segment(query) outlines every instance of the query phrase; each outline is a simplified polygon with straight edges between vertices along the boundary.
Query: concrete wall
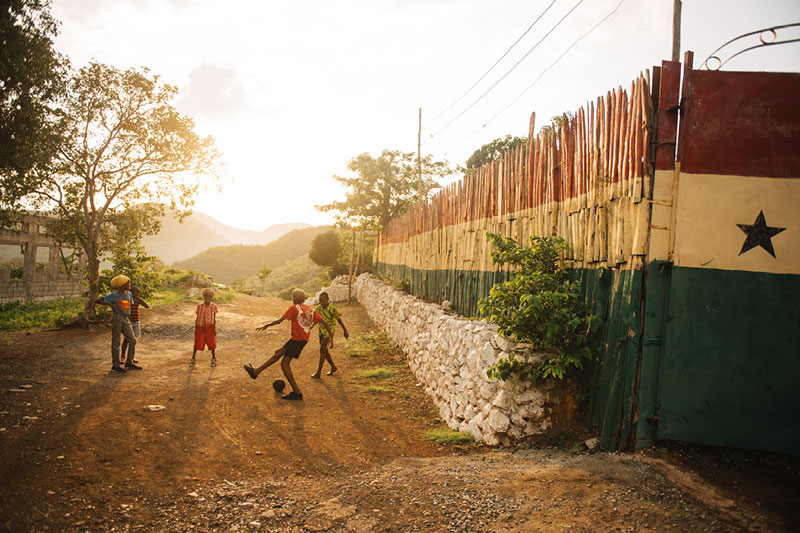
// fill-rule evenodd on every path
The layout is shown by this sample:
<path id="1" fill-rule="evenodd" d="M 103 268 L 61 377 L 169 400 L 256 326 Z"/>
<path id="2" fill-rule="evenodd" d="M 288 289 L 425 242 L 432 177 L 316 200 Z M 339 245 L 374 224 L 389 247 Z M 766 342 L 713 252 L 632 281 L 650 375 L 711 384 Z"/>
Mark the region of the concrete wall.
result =
<path id="1" fill-rule="evenodd" d="M 20 246 L 24 253 L 23 277 L 22 280 L 12 279 L 8 269 L 0 270 L 0 304 L 18 301 L 27 303 L 81 296 L 84 290 L 82 276 L 78 273 L 83 272 L 83 262 L 79 264 L 74 274 L 68 275 L 59 271 L 59 246 L 46 235 L 45 226 L 48 218 L 29 215 L 13 227 L 0 228 L 0 244 Z M 36 270 L 37 251 L 40 247 L 48 249 L 47 271 L 41 272 Z"/>
<path id="2" fill-rule="evenodd" d="M 54 300 L 69 297 L 81 297 L 84 291 L 83 280 L 74 274 L 71 278 L 64 275 L 52 280 L 47 272 L 35 272 L 32 282 L 32 292 L 30 297 L 26 296 L 26 289 L 23 280 L 10 279 L 10 270 L 0 270 L 0 304 L 16 301 L 24 302 L 29 301 L 37 302 Z"/>

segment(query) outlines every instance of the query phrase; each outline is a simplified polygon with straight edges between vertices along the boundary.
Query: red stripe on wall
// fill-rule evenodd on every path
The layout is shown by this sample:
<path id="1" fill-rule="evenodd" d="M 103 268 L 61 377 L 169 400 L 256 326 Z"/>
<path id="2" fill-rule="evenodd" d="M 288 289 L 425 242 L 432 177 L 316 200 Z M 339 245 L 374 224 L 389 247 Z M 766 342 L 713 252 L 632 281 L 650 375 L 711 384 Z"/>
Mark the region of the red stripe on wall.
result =
<path id="1" fill-rule="evenodd" d="M 681 170 L 690 173 L 785 178 L 800 178 L 800 73 L 722 72 L 694 70 L 685 105 L 686 112 L 682 119 L 686 127 L 681 129 Z"/>

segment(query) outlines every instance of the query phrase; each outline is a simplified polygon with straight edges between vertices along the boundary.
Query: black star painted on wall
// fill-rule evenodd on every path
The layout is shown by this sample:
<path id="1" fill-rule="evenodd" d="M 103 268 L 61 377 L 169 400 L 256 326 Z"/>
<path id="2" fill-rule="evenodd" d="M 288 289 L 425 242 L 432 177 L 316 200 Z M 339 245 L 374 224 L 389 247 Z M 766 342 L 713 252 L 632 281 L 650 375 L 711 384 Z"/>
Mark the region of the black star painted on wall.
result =
<path id="1" fill-rule="evenodd" d="M 775 253 L 772 245 L 771 238 L 787 228 L 780 228 L 767 226 L 762 209 L 758 215 L 755 221 L 752 225 L 736 224 L 747 236 L 739 254 L 740 255 L 757 246 L 761 247 L 775 258 Z"/>

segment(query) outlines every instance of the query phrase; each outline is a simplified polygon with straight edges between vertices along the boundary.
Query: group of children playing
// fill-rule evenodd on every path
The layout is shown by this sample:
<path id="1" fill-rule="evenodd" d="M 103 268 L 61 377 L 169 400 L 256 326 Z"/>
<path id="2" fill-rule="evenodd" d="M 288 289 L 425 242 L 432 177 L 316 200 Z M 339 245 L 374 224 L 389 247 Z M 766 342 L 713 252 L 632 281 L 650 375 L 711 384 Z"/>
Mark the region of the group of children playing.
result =
<path id="1" fill-rule="evenodd" d="M 255 368 L 249 363 L 244 365 L 245 370 L 254 381 L 261 372 L 280 359 L 282 372 L 293 390 L 281 397 L 287 400 L 301 400 L 303 396 L 295 380 L 290 366 L 292 359 L 297 359 L 310 338 L 311 329 L 319 323 L 320 356 L 317 371 L 310 377 L 319 379 L 326 360 L 330 366 L 327 376 L 337 371 L 329 350 L 333 345 L 333 334 L 337 322 L 341 327 L 346 340 L 349 336 L 339 311 L 332 305 L 326 292 L 320 293 L 317 309 L 305 304 L 306 294 L 299 288 L 292 292 L 292 304 L 280 318 L 256 328 L 259 332 L 287 320 L 291 321 L 291 338 L 259 367 Z M 150 307 L 139 295 L 139 288 L 131 286 L 130 278 L 119 274 L 111 280 L 110 285 L 118 290 L 97 299 L 95 303 L 112 307 L 112 338 L 111 343 L 112 371 L 122 373 L 128 370 L 141 370 L 135 355 L 135 346 L 140 333 L 139 306 Z M 211 366 L 216 366 L 216 316 L 219 310 L 213 300 L 215 290 L 208 288 L 203 291 L 204 301 L 197 306 L 193 349 L 190 365 L 194 366 L 196 362 L 196 352 L 208 347 L 212 355 Z M 122 343 L 120 355 L 120 341 L 123 337 Z"/>

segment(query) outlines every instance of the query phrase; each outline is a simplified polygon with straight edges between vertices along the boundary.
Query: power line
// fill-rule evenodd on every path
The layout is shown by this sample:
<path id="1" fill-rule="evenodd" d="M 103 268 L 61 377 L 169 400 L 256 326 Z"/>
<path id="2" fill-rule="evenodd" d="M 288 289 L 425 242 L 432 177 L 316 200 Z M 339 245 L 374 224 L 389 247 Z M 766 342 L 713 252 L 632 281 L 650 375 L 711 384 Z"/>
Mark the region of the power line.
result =
<path id="1" fill-rule="evenodd" d="M 556 2 L 558 0 L 553 0 L 547 7 L 533 22 L 528 28 L 495 62 L 474 84 L 446 108 L 433 117 L 429 122 L 433 122 L 459 102 L 487 76 L 499 63 L 531 30 L 534 26 L 547 12 Z"/>
<path id="2" fill-rule="evenodd" d="M 488 89 L 465 109 L 436 132 L 430 136 L 432 138 L 448 127 L 487 95 L 492 90 L 525 59 L 575 10 L 585 0 L 579 0 L 553 27 L 505 73 Z"/>
<path id="3" fill-rule="evenodd" d="M 621 0 L 614 9 L 591 28 L 577 39 L 552 63 L 542 71 L 538 77 L 525 89 L 520 94 L 516 99 L 496 113 L 479 128 L 463 140 L 452 149 L 456 149 L 463 145 L 466 141 L 473 137 L 484 128 L 498 116 L 509 109 L 515 104 L 542 78 L 544 74 L 562 59 L 573 47 L 590 34 L 598 27 L 613 15 L 621 6 L 626 0 Z"/>

